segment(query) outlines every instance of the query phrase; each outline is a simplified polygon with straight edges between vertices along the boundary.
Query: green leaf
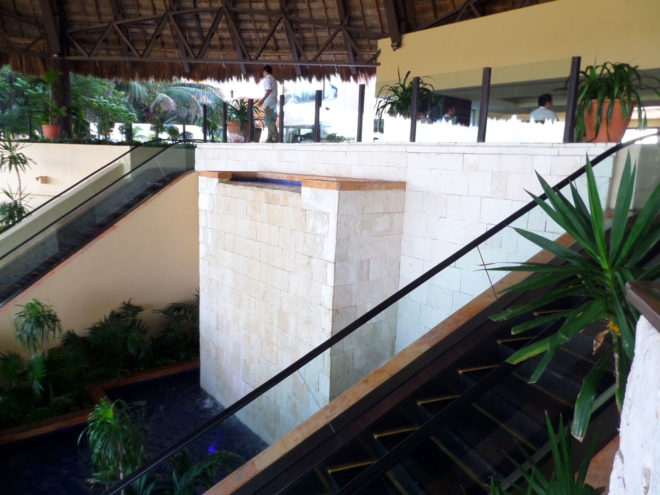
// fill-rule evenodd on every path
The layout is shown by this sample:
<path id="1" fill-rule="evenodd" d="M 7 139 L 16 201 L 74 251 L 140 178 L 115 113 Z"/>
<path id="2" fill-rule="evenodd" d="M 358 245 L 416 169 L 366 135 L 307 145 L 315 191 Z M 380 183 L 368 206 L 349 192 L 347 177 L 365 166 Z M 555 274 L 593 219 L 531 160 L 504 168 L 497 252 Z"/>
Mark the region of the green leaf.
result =
<path id="1" fill-rule="evenodd" d="M 500 321 L 512 318 L 517 316 L 529 314 L 538 308 L 542 307 L 552 302 L 571 296 L 582 295 L 583 288 L 580 286 L 559 286 L 527 303 L 516 306 L 495 314 L 490 317 L 493 321 Z"/>
<path id="2" fill-rule="evenodd" d="M 643 236 L 648 230 L 657 216 L 660 209 L 660 184 L 658 184 L 653 191 L 629 232 L 616 262 L 615 266 L 622 265 L 634 249 L 639 238 Z"/>
<path id="3" fill-rule="evenodd" d="M 557 349 L 552 349 L 545 354 L 537 366 L 534 372 L 530 378 L 528 383 L 536 383 L 539 379 L 549 364 L 552 359 L 555 355 Z"/>
<path id="4" fill-rule="evenodd" d="M 582 256 L 569 248 L 563 246 L 556 242 L 550 240 L 535 233 L 518 228 L 515 228 L 516 232 L 543 249 L 560 258 L 581 266 L 588 266 L 588 261 Z"/>
<path id="5" fill-rule="evenodd" d="M 592 413 L 595 396 L 604 370 L 612 357 L 613 349 L 610 347 L 602 354 L 594 366 L 583 380 L 582 386 L 575 403 L 574 414 L 571 431 L 572 435 L 581 442 L 586 434 Z"/>
<path id="6" fill-rule="evenodd" d="M 535 275 L 526 279 L 507 288 L 507 292 L 524 292 L 548 286 L 549 285 L 555 285 L 567 279 L 575 276 L 573 273 L 557 270 L 557 272 L 551 272 Z"/>
<path id="7" fill-rule="evenodd" d="M 628 153 L 622 174 L 616 200 L 613 221 L 611 229 L 610 246 L 609 258 L 610 266 L 614 264 L 623 239 L 633 193 L 635 172 L 631 170 L 631 164 L 630 153 Z"/>
<path id="8" fill-rule="evenodd" d="M 598 194 L 598 190 L 590 161 L 588 160 L 586 164 L 586 172 L 588 187 L 588 194 L 593 230 L 593 234 L 599 250 L 600 256 L 596 257 L 599 263 L 605 269 L 609 268 L 608 255 L 605 240 L 604 217 L 602 205 Z"/>
<path id="9" fill-rule="evenodd" d="M 616 319 L 615 323 L 619 326 L 622 348 L 629 361 L 632 361 L 634 350 L 634 335 L 633 331 L 630 327 L 622 305 L 616 294 L 609 298 L 615 312 Z"/>
<path id="10" fill-rule="evenodd" d="M 564 317 L 568 314 L 568 311 L 559 311 L 549 314 L 545 315 L 536 317 L 526 322 L 519 324 L 515 326 L 511 329 L 511 333 L 515 335 L 522 333 L 530 329 L 537 328 L 540 326 Z"/>
<path id="11" fill-rule="evenodd" d="M 562 343 L 557 333 L 542 339 L 531 344 L 517 351 L 507 358 L 507 362 L 513 364 L 517 364 L 545 352 L 551 352 Z"/>

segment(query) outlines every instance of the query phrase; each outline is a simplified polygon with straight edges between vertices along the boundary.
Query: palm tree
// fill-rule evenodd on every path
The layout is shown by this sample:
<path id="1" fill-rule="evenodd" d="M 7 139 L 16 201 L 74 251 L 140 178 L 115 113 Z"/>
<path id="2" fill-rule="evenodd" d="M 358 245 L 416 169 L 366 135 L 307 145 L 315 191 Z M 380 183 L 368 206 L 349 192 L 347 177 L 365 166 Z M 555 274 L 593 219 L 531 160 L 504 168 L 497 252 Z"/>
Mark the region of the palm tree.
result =
<path id="1" fill-rule="evenodd" d="M 151 122 L 157 120 L 169 125 L 178 121 L 193 124 L 202 124 L 203 104 L 213 108 L 219 105 L 222 101 L 222 96 L 219 89 L 209 84 L 179 80 L 169 82 L 149 80 L 151 81 L 132 81 L 126 84 L 126 91 L 135 108 L 136 112 L 141 120 Z"/>

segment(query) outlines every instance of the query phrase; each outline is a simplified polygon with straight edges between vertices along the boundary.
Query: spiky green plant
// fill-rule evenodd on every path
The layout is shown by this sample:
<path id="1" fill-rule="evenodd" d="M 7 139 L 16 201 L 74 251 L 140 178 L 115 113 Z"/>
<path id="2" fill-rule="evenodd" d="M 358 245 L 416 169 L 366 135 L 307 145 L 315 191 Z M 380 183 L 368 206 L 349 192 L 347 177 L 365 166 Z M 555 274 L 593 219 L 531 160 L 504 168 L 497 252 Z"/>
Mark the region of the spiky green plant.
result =
<path id="1" fill-rule="evenodd" d="M 510 457 L 510 461 L 514 464 L 526 483 L 526 489 L 520 488 L 514 488 L 516 492 L 508 492 L 503 489 L 495 477 L 491 477 L 490 490 L 490 495 L 507 495 L 513 493 L 532 495 L 594 495 L 600 492 L 585 482 L 588 468 L 595 451 L 595 443 L 593 441 L 582 458 L 576 474 L 573 454 L 570 443 L 569 435 L 560 416 L 558 432 L 555 431 L 549 418 L 546 413 L 546 421 L 552 455 L 553 471 L 549 478 L 544 475 L 539 467 L 525 450 L 521 449 L 525 457 L 527 466 L 525 467 Z"/>
<path id="2" fill-rule="evenodd" d="M 547 203 L 535 195 L 530 194 L 539 207 L 555 222 L 575 239 L 582 252 L 570 249 L 535 233 L 519 228 L 515 229 L 521 236 L 556 256 L 563 264 L 523 263 L 519 265 L 496 268 L 501 270 L 529 272 L 536 275 L 510 287 L 506 291 L 523 292 L 545 288 L 543 295 L 528 303 L 516 306 L 493 316 L 494 320 L 503 320 L 534 313 L 535 319 L 513 327 L 512 333 L 518 334 L 554 321 L 564 320 L 559 329 L 554 333 L 519 350 L 509 357 L 509 363 L 519 363 L 535 356 L 544 354 L 530 381 L 535 382 L 545 370 L 559 347 L 572 339 L 591 324 L 600 324 L 607 328 L 595 344 L 596 349 L 608 334 L 613 346 L 603 353 L 584 380 L 575 404 L 572 434 L 580 440 L 585 436 L 600 377 L 613 356 L 616 379 L 616 399 L 620 411 L 622 406 L 626 383 L 633 356 L 635 327 L 640 313 L 625 299 L 625 283 L 634 280 L 652 280 L 660 274 L 660 266 L 644 267 L 640 263 L 660 239 L 660 223 L 656 222 L 660 209 L 660 185 L 656 186 L 642 211 L 638 214 L 631 227 L 627 228 L 636 174 L 628 155 L 622 175 L 615 206 L 610 235 L 606 237 L 605 220 L 591 164 L 587 160 L 586 169 L 589 208 L 581 197 L 574 184 L 570 184 L 572 202 L 560 192 L 555 192 L 543 178 L 537 174 L 542 187 L 548 198 Z M 539 315 L 534 312 L 547 304 L 567 297 L 575 297 L 585 300 L 574 309 L 556 311 Z"/>
<path id="3" fill-rule="evenodd" d="M 17 341 L 24 345 L 31 352 L 41 352 L 47 355 L 47 347 L 49 342 L 61 334 L 62 330 L 62 326 L 59 318 L 53 307 L 43 303 L 36 299 L 34 299 L 19 308 L 23 308 L 15 314 L 14 321 Z"/>
<path id="4" fill-rule="evenodd" d="M 110 402 L 107 398 L 103 398 L 94 407 L 88 418 L 88 424 L 78 438 L 78 444 L 86 440 L 91 453 L 91 460 L 95 470 L 92 477 L 88 481 L 93 484 L 101 484 L 107 487 L 114 483 L 141 466 L 145 462 L 144 443 L 142 432 L 138 426 L 134 425 L 131 419 L 129 406 L 121 400 Z"/>
<path id="5" fill-rule="evenodd" d="M 414 78 L 410 76 L 412 71 L 408 71 L 403 78 L 398 70 L 398 82 L 394 84 L 381 86 L 377 96 L 376 113 L 377 118 L 382 118 L 383 113 L 386 112 L 390 115 L 397 115 L 408 116 L 412 113 L 413 83 Z M 427 107 L 434 101 L 433 86 L 420 77 L 418 97 L 418 105 L 421 109 Z"/>
<path id="6" fill-rule="evenodd" d="M 22 152 L 24 145 L 13 140 L 11 135 L 6 135 L 0 142 L 0 170 L 9 173 L 15 173 L 18 181 L 18 189 L 16 199 L 19 205 L 23 205 L 23 190 L 21 182 L 21 176 L 30 166 L 33 161 Z"/>
<path id="7" fill-rule="evenodd" d="M 597 106 L 595 118 L 595 135 L 600 128 L 603 105 L 607 102 L 606 124 L 609 124 L 616 99 L 620 99 L 623 117 L 627 118 L 636 108 L 638 116 L 638 123 L 641 129 L 646 126 L 646 118 L 640 93 L 644 89 L 650 89 L 660 95 L 659 89 L 644 84 L 638 66 L 633 66 L 629 64 L 606 62 L 600 65 L 590 65 L 580 72 L 580 78 L 578 88 L 578 103 L 576 112 L 575 141 L 581 141 L 586 132 L 584 119 L 585 111 L 590 108 L 592 100 L 597 100 Z M 650 78 L 657 82 L 657 78 Z"/>
<path id="8" fill-rule="evenodd" d="M 15 195 L 9 190 L 2 190 L 2 191 L 8 200 L 0 203 L 0 232 L 7 229 L 16 223 L 28 213 L 28 209 L 24 202 L 26 195 L 20 192 Z"/>
<path id="9" fill-rule="evenodd" d="M 197 492 L 196 488 L 204 488 L 209 489 L 216 482 L 216 474 L 219 467 L 224 467 L 230 472 L 240 466 L 245 462 L 244 458 L 234 453 L 227 451 L 222 451 L 213 453 L 206 456 L 199 462 L 193 463 L 188 451 L 184 450 L 176 455 L 172 460 L 172 493 L 179 495 L 192 495 Z"/>

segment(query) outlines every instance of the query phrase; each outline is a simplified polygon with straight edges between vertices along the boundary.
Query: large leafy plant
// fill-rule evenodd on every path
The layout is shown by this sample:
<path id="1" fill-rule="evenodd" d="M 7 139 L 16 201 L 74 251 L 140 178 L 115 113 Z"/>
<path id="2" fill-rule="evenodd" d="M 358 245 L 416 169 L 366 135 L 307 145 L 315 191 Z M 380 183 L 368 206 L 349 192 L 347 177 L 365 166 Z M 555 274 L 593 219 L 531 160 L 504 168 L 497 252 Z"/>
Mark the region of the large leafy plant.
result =
<path id="1" fill-rule="evenodd" d="M 606 122 L 609 125 L 616 99 L 620 100 L 623 115 L 626 119 L 636 108 L 640 127 L 645 127 L 646 119 L 640 94 L 641 89 L 652 89 L 660 95 L 658 90 L 645 85 L 642 80 L 642 76 L 637 67 L 624 63 L 615 63 L 607 62 L 601 65 L 590 65 L 580 72 L 580 79 L 578 87 L 578 101 L 576 118 L 575 137 L 577 141 L 581 140 L 586 133 L 584 117 L 585 113 L 591 106 L 591 100 L 597 100 L 594 130 L 596 134 L 602 124 L 601 119 L 603 107 L 607 103 Z"/>
<path id="2" fill-rule="evenodd" d="M 633 356 L 635 327 L 640 313 L 625 300 L 625 283 L 634 280 L 652 280 L 660 274 L 660 266 L 645 267 L 640 264 L 660 239 L 660 224 L 656 221 L 660 208 L 660 185 L 656 186 L 643 209 L 628 228 L 635 176 L 628 156 L 621 178 L 609 238 L 606 234 L 605 218 L 591 164 L 587 161 L 586 172 L 588 195 L 588 208 L 574 184 L 570 184 L 571 201 L 561 193 L 555 191 L 539 174 L 538 178 L 548 199 L 547 203 L 537 196 L 530 194 L 539 207 L 543 209 L 552 220 L 573 237 L 579 246 L 579 251 L 567 248 L 538 234 L 519 228 L 515 229 L 520 235 L 556 256 L 563 263 L 559 264 L 522 263 L 521 265 L 498 268 L 503 270 L 529 272 L 536 275 L 510 287 L 506 291 L 524 292 L 544 288 L 544 294 L 529 303 L 516 306 L 494 316 L 493 319 L 502 320 L 533 313 L 536 318 L 513 327 L 512 333 L 518 334 L 551 322 L 562 322 L 556 332 L 521 349 L 508 358 L 510 363 L 519 363 L 535 356 L 543 355 L 531 379 L 535 382 L 545 370 L 560 346 L 574 338 L 586 327 L 596 324 L 602 325 L 604 329 L 594 343 L 595 350 L 609 335 L 612 345 L 602 354 L 584 380 L 575 405 L 572 434 L 580 440 L 586 433 L 599 381 L 604 370 L 614 356 L 616 379 L 616 397 L 618 408 L 622 406 L 626 382 Z M 574 297 L 584 302 L 571 309 L 535 313 L 550 303 L 568 297 Z"/>
<path id="3" fill-rule="evenodd" d="M 390 115 L 395 115 L 410 116 L 412 111 L 414 78 L 410 76 L 412 71 L 408 71 L 403 78 L 398 70 L 398 82 L 394 84 L 381 86 L 377 96 L 376 112 L 377 118 L 382 118 L 383 113 L 386 112 Z M 420 78 L 418 97 L 418 104 L 419 108 L 427 108 L 434 100 L 433 86 L 429 83 Z"/>
<path id="4" fill-rule="evenodd" d="M 228 107 L 228 121 L 238 122 L 241 129 L 247 123 L 249 118 L 248 105 L 246 101 L 241 99 L 235 99 Z M 261 120 L 261 110 L 257 107 L 253 107 L 253 118 L 257 121 Z"/>
<path id="5" fill-rule="evenodd" d="M 16 331 L 16 339 L 30 351 L 34 353 L 38 352 L 47 355 L 47 348 L 50 341 L 60 335 L 62 331 L 62 326 L 59 318 L 53 307 L 35 299 L 20 307 L 14 318 L 14 323 Z"/>

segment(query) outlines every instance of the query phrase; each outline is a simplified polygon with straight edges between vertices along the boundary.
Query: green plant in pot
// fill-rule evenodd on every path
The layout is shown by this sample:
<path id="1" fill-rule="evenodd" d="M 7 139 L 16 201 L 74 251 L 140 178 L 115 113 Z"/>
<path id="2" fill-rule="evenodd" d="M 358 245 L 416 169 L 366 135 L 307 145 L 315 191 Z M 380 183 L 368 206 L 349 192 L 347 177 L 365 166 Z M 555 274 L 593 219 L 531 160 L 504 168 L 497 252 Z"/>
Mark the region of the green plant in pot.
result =
<path id="1" fill-rule="evenodd" d="M 644 84 L 642 76 L 637 66 L 633 66 L 625 63 L 615 63 L 607 62 L 601 65 L 594 65 L 588 66 L 580 72 L 580 78 L 578 88 L 578 102 L 577 106 L 575 136 L 576 141 L 603 142 L 620 142 L 636 109 L 640 128 L 646 127 L 646 120 L 640 92 L 645 89 L 651 90 L 660 96 L 658 88 Z M 647 75 L 650 80 L 657 82 L 659 80 Z"/>
<path id="2" fill-rule="evenodd" d="M 400 115 L 404 117 L 410 117 L 412 110 L 413 89 L 414 79 L 411 75 L 411 71 L 408 71 L 402 80 L 400 72 L 398 72 L 398 82 L 394 84 L 382 86 L 377 94 L 376 115 L 378 119 L 382 118 L 384 112 L 392 116 Z M 423 114 L 435 100 L 434 89 L 432 85 L 420 77 L 418 96 L 418 105 L 419 113 Z"/>
<path id="3" fill-rule="evenodd" d="M 230 142 L 247 142 L 248 132 L 247 128 L 249 117 L 248 105 L 246 101 L 241 99 L 236 99 L 228 106 L 227 123 L 227 130 Z M 253 107 L 253 122 L 256 123 L 262 120 L 261 111 L 258 107 Z M 253 140 L 258 140 L 256 131 L 253 136 Z M 252 130 L 257 131 L 256 127 Z"/>
<path id="4" fill-rule="evenodd" d="M 25 172 L 33 161 L 22 152 L 23 145 L 13 140 L 9 134 L 4 139 L 0 140 L 0 171 L 16 174 L 18 187 L 15 194 L 10 190 L 2 190 L 9 200 L 0 204 L 0 230 L 4 230 L 18 221 L 23 216 L 27 213 L 27 208 L 23 191 L 21 179 L 21 174 Z"/>
<path id="5" fill-rule="evenodd" d="M 606 235 L 605 220 L 596 182 L 590 163 L 586 165 L 588 199 L 583 201 L 574 184 L 570 185 L 571 200 L 559 192 L 554 191 L 542 177 L 538 176 L 541 185 L 548 198 L 547 203 L 531 193 L 534 200 L 552 220 L 575 239 L 580 251 L 575 251 L 535 233 L 519 228 L 514 229 L 523 237 L 554 255 L 562 264 L 523 263 L 519 265 L 496 268 L 500 270 L 528 272 L 535 275 L 511 286 L 506 291 L 523 292 L 545 289 L 542 295 L 528 303 L 516 306 L 493 316 L 496 321 L 532 314 L 534 318 L 512 328 L 512 334 L 519 334 L 556 321 L 559 327 L 557 331 L 522 348 L 509 357 L 508 361 L 515 364 L 537 356 L 542 357 L 530 381 L 536 382 L 548 366 L 559 347 L 577 336 L 583 329 L 596 325 L 602 330 L 594 341 L 594 349 L 598 349 L 605 341 L 609 343 L 583 381 L 581 390 L 576 400 L 572 429 L 572 435 L 581 440 L 586 433 L 601 376 L 608 365 L 613 362 L 616 378 L 616 400 L 620 411 L 623 403 L 626 383 L 633 357 L 635 327 L 640 313 L 625 299 L 625 283 L 634 280 L 653 280 L 660 275 L 660 265 L 647 267 L 641 264 L 660 240 L 660 223 L 656 222 L 660 209 L 660 185 L 656 185 L 643 209 L 633 219 L 629 219 L 635 176 L 628 156 L 620 181 L 609 236 Z M 583 301 L 574 307 L 550 312 L 543 310 L 546 305 L 567 298 Z"/>
<path id="6" fill-rule="evenodd" d="M 60 106 L 51 98 L 48 102 L 45 110 L 41 117 L 41 125 L 44 138 L 53 140 L 59 138 L 61 133 L 61 125 L 55 123 L 57 119 L 67 116 L 67 106 Z M 41 77 L 42 81 L 48 88 L 51 94 L 53 86 L 57 80 L 62 75 L 60 72 L 53 70 L 49 70 Z"/>

